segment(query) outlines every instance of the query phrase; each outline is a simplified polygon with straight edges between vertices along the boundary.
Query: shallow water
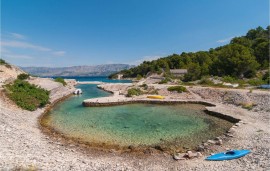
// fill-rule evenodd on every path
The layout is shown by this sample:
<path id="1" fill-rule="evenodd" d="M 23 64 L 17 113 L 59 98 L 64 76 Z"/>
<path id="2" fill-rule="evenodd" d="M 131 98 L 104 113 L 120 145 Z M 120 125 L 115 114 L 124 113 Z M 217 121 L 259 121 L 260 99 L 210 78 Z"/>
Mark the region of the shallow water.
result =
<path id="1" fill-rule="evenodd" d="M 213 138 L 222 134 L 232 126 L 230 122 L 208 115 L 204 111 L 205 105 L 193 104 L 161 105 L 155 104 L 131 104 L 107 107 L 83 107 L 81 103 L 85 98 L 108 96 L 110 94 L 96 88 L 96 85 L 80 85 L 79 87 L 83 90 L 84 94 L 80 96 L 74 96 L 61 103 L 57 104 L 49 114 L 45 116 L 44 120 L 47 125 L 64 134 L 68 137 L 78 138 L 91 144 L 101 144 L 105 147 L 111 147 L 126 148 L 131 145 L 135 147 L 140 146 L 153 147 L 158 146 L 162 146 L 166 149 L 172 151 L 185 148 L 194 148 L 203 141 Z"/>

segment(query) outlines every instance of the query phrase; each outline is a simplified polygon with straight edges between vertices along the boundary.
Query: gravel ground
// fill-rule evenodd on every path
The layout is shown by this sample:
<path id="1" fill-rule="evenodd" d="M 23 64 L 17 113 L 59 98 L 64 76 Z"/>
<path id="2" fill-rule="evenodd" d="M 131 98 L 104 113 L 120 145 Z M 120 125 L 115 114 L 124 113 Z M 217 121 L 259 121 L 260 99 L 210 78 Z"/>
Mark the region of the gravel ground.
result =
<path id="1" fill-rule="evenodd" d="M 204 152 L 202 157 L 189 160 L 183 160 L 175 161 L 169 154 L 156 153 L 132 155 L 133 154 L 120 154 L 116 152 L 107 153 L 94 150 L 88 151 L 73 145 L 67 146 L 58 141 L 54 140 L 41 132 L 38 119 L 46 109 L 39 109 L 33 112 L 25 111 L 18 108 L 11 102 L 2 93 L 0 97 L 0 170 L 22 170 L 26 169 L 49 170 L 146 170 L 225 170 L 232 170 L 236 171 L 241 170 L 270 170 L 269 161 L 270 155 L 269 150 L 270 142 L 269 120 L 268 118 L 269 112 L 265 110 L 269 102 L 269 92 L 258 92 L 254 91 L 251 96 L 246 93 L 244 97 L 248 97 L 251 101 L 255 101 L 262 110 L 257 110 L 253 109 L 250 111 L 237 106 L 232 103 L 228 103 L 222 99 L 222 90 L 204 90 L 204 88 L 189 88 L 196 96 L 218 105 L 215 107 L 209 107 L 209 110 L 220 112 L 240 119 L 244 122 L 236 126 L 231 138 L 227 138 L 221 146 L 215 145 Z M 236 160 L 212 162 L 203 160 L 206 156 L 213 152 L 223 151 L 227 148 L 232 149 L 250 149 L 252 153 L 242 158 Z M 45 88 L 50 89 L 55 93 L 51 95 L 51 103 L 69 94 L 74 90 L 71 83 L 66 88 L 59 84 L 56 86 L 50 79 L 43 82 Z M 243 91 L 234 90 L 237 94 L 229 96 L 236 99 L 240 97 L 238 93 Z M 49 85 L 54 85 L 54 87 L 45 87 Z M 41 80 L 36 83 L 42 83 Z"/>

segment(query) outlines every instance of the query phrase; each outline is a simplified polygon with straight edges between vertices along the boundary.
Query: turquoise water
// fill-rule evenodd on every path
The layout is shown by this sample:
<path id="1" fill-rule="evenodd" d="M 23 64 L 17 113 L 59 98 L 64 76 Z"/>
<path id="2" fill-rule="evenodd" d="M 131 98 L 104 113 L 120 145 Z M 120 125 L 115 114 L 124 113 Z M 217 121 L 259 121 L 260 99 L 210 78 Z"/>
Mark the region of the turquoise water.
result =
<path id="1" fill-rule="evenodd" d="M 131 145 L 135 147 L 148 147 L 163 146 L 166 150 L 173 151 L 181 149 L 184 147 L 193 148 L 202 142 L 220 135 L 231 127 L 232 123 L 226 121 L 218 118 L 207 115 L 204 111 L 205 106 L 197 104 L 158 105 L 156 104 L 132 104 L 107 107 L 83 107 L 81 102 L 85 99 L 90 98 L 109 96 L 111 94 L 96 88 L 96 85 L 78 85 L 83 91 L 82 96 L 73 96 L 55 106 L 52 110 L 43 120 L 45 124 L 66 135 L 67 137 L 78 138 L 83 141 L 88 142 L 94 146 L 102 144 L 103 148 L 126 148 Z"/>
<path id="2" fill-rule="evenodd" d="M 114 80 L 108 79 L 108 78 L 104 76 L 105 77 L 100 76 L 102 77 L 98 76 L 100 77 L 96 76 L 98 77 L 63 77 L 61 78 L 72 79 L 76 79 L 78 81 L 98 81 L 103 82 L 118 83 L 129 83 L 132 81 L 130 80 Z M 54 78 L 56 77 L 51 77 Z"/>

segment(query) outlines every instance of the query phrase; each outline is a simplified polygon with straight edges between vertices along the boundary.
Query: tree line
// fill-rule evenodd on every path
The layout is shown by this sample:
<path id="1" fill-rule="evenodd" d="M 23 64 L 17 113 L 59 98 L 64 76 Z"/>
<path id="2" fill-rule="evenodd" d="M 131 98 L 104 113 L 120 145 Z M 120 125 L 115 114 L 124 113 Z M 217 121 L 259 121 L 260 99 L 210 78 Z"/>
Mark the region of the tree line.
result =
<path id="1" fill-rule="evenodd" d="M 224 77 L 225 76 L 230 76 L 236 78 L 250 78 L 255 77 L 258 70 L 264 70 L 269 69 L 269 30 L 270 26 L 267 26 L 267 28 L 258 27 L 254 29 L 249 30 L 245 36 L 235 37 L 231 40 L 229 44 L 215 48 L 212 48 L 207 51 L 190 52 L 188 53 L 184 52 L 180 54 L 173 54 L 166 57 L 160 58 L 156 60 L 150 61 L 145 61 L 136 67 L 127 70 L 123 70 L 117 73 L 110 75 L 109 78 L 115 78 L 117 74 L 123 74 L 123 78 L 133 78 L 139 76 L 146 76 L 148 72 L 159 73 L 164 72 L 168 74 L 170 69 L 187 69 L 188 73 L 184 75 L 183 81 L 192 81 L 200 79 L 204 76 L 210 76 L 208 75 Z"/>

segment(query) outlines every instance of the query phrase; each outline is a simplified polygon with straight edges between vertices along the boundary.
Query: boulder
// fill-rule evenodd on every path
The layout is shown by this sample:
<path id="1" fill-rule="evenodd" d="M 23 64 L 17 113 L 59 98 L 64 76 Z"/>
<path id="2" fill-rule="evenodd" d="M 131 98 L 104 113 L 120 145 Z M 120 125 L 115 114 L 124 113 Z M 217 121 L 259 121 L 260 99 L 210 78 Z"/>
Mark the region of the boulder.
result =
<path id="1" fill-rule="evenodd" d="M 231 128 L 226 132 L 230 133 L 234 133 L 235 132 L 235 128 Z"/>
<path id="2" fill-rule="evenodd" d="M 240 126 L 242 124 L 240 123 L 236 123 L 235 126 Z"/>
<path id="3" fill-rule="evenodd" d="M 199 145 L 197 149 L 199 150 L 197 151 L 204 151 L 205 149 L 206 148 L 202 145 Z"/>
<path id="4" fill-rule="evenodd" d="M 202 154 L 199 152 L 197 152 L 196 155 L 196 157 L 200 158 L 201 156 L 202 158 Z"/>
<path id="5" fill-rule="evenodd" d="M 217 141 L 216 140 L 216 145 L 222 145 L 223 143 L 221 139 Z"/>
<path id="6" fill-rule="evenodd" d="M 192 151 L 187 151 L 187 154 L 186 154 L 188 157 L 189 158 L 197 157 L 197 153 L 193 153 Z"/>
<path id="7" fill-rule="evenodd" d="M 175 153 L 173 156 L 174 159 L 177 160 L 185 160 L 184 155 L 184 154 L 179 153 Z"/>
<path id="8" fill-rule="evenodd" d="M 211 144 L 215 144 L 216 142 L 213 140 L 208 140 L 207 142 Z"/>

